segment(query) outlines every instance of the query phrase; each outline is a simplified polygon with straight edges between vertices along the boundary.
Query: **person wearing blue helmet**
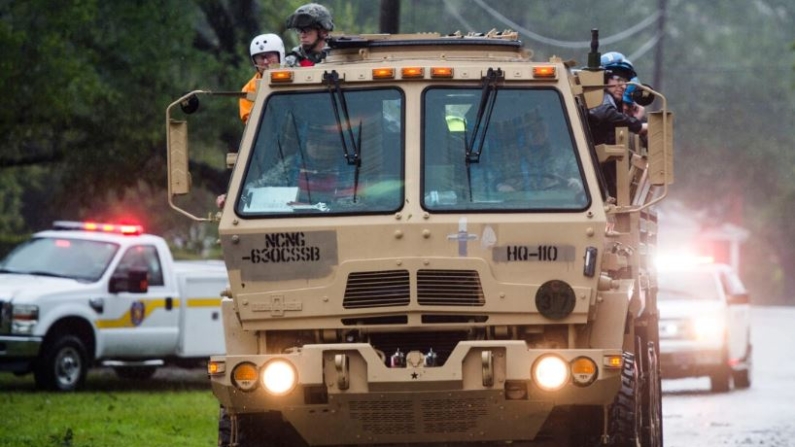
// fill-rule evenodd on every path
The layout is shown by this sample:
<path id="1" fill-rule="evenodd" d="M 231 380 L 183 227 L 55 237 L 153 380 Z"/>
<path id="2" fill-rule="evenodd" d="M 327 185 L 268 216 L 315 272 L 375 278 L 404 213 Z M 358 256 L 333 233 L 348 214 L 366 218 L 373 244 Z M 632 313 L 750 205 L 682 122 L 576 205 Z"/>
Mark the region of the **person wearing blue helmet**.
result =
<path id="1" fill-rule="evenodd" d="M 647 124 L 643 119 L 643 109 L 633 108 L 630 113 L 625 112 L 624 97 L 629 80 L 637 77 L 634 67 L 630 61 L 619 52 L 609 52 L 602 56 L 601 62 L 605 75 L 605 92 L 602 104 L 589 110 L 589 124 L 595 145 L 606 144 L 612 145 L 616 143 L 615 134 L 615 128 L 626 127 L 631 132 L 643 136 L 647 131 Z M 608 184 L 608 192 L 615 197 L 616 186 L 615 181 L 615 162 L 608 162 L 602 165 Z"/>

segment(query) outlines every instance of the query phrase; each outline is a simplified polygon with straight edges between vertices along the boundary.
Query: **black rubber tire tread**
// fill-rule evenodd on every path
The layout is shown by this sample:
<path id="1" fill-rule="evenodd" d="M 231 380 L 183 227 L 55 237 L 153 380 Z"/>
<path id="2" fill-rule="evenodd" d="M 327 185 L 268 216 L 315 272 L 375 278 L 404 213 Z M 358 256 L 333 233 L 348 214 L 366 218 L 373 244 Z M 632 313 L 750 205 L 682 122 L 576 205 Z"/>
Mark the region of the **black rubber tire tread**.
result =
<path id="1" fill-rule="evenodd" d="M 146 366 L 142 367 L 113 367 L 115 373 L 119 378 L 127 380 L 145 380 L 150 378 L 154 375 L 158 368 L 154 366 Z"/>
<path id="2" fill-rule="evenodd" d="M 89 360 L 85 345 L 80 338 L 73 335 L 61 335 L 52 342 L 45 345 L 36 363 L 34 370 L 34 377 L 37 388 L 52 391 L 74 391 L 81 388 L 84 384 L 89 367 Z M 78 369 L 75 380 L 65 383 L 58 379 L 59 360 L 64 353 L 77 355 L 75 364 Z"/>
<path id="3" fill-rule="evenodd" d="M 654 447 L 663 447 L 663 427 L 662 404 L 661 375 L 657 352 L 654 343 L 649 342 L 647 347 L 646 358 L 646 364 L 647 370 L 646 375 L 647 379 L 644 385 L 644 394 L 647 398 L 646 408 L 649 410 L 644 414 L 644 419 L 643 446 Z"/>
<path id="4" fill-rule="evenodd" d="M 750 388 L 752 381 L 752 346 L 749 344 L 746 349 L 745 363 L 746 369 L 738 370 L 733 372 L 733 377 L 734 387 L 737 389 L 745 389 Z"/>
<path id="5" fill-rule="evenodd" d="M 640 400 L 638 394 L 638 373 L 634 354 L 624 351 L 621 375 L 621 386 L 619 392 L 610 408 L 610 423 L 611 445 L 619 447 L 636 447 L 640 431 Z"/>
<path id="6" fill-rule="evenodd" d="M 218 425 L 218 441 L 217 443 L 218 447 L 229 447 L 231 440 L 231 421 L 228 413 L 224 407 L 220 406 L 219 412 Z"/>
<path id="7" fill-rule="evenodd" d="M 280 412 L 273 411 L 265 413 L 243 414 L 238 415 L 236 424 L 237 432 L 237 444 L 230 443 L 230 447 L 302 447 L 307 445 L 303 439 L 290 424 L 284 421 Z"/>

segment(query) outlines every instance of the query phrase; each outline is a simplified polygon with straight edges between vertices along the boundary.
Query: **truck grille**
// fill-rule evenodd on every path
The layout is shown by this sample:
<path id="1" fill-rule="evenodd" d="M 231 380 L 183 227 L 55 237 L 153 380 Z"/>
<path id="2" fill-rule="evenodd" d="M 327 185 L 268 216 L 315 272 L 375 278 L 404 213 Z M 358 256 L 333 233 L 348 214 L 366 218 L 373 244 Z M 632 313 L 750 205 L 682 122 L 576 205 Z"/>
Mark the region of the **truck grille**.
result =
<path id="1" fill-rule="evenodd" d="M 363 431 L 369 434 L 380 435 L 416 434 L 421 427 L 421 433 L 432 434 L 466 433 L 478 425 L 478 420 L 487 414 L 487 403 L 485 399 L 479 398 L 454 399 L 446 398 L 433 398 L 416 402 L 409 400 L 389 400 L 355 401 L 350 402 L 351 418 L 361 422 Z"/>
<path id="2" fill-rule="evenodd" d="M 0 301 L 0 334 L 6 334 L 10 333 L 11 329 L 11 319 L 12 307 L 10 302 Z"/>
<path id="3" fill-rule="evenodd" d="M 479 277 L 478 272 L 469 270 L 418 270 L 417 275 L 417 285 L 418 301 L 420 305 L 453 306 L 484 306 L 485 300 Z"/>
<path id="4" fill-rule="evenodd" d="M 387 307 L 408 305 L 410 300 L 410 279 L 408 270 L 393 270 L 391 271 L 363 272 L 351 273 L 348 278 L 343 303 L 344 308 L 349 309 L 358 308 Z"/>
<path id="5" fill-rule="evenodd" d="M 343 305 L 347 309 L 404 306 L 409 304 L 411 292 L 411 280 L 409 270 L 392 270 L 390 271 L 356 272 L 350 274 L 347 281 Z M 485 299 L 478 272 L 471 270 L 436 270 L 426 269 L 417 271 L 417 294 L 418 304 L 429 306 L 484 306 Z"/>

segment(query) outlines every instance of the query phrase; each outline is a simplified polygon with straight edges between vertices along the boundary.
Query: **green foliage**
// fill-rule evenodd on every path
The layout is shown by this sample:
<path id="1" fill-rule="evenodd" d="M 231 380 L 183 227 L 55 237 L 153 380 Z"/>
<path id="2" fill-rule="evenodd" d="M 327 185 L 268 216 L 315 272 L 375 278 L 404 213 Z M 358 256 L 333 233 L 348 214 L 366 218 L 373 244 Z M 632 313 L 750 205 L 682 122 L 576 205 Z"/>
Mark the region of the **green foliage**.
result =
<path id="1" fill-rule="evenodd" d="M 216 446 L 218 405 L 211 392 L 204 372 L 193 370 L 167 370 L 157 373 L 154 379 L 143 382 L 118 380 L 111 371 L 95 370 L 89 374 L 86 392 L 71 393 L 33 392 L 32 377 L 17 377 L 7 374 L 0 376 L 0 417 L 4 422 L 0 426 L 0 445 L 23 447 L 129 447 Z"/>
<path id="2" fill-rule="evenodd" d="M 143 0 L 135 2 L 58 2 L 30 0 L 0 3 L 0 81 L 4 101 L 0 113 L 0 234 L 20 234 L 47 227 L 54 219 L 74 219 L 91 216 L 134 217 L 145 222 L 150 229 L 186 239 L 196 231 L 191 222 L 168 209 L 165 192 L 165 107 L 190 90 L 238 91 L 253 73 L 247 48 L 252 37 L 269 31 L 282 35 L 288 50 L 298 43 L 295 33 L 285 29 L 285 19 L 305 0 Z M 671 0 L 667 2 L 662 65 L 654 67 L 656 22 L 622 39 L 601 45 L 601 52 L 617 50 L 633 57 L 642 81 L 651 82 L 659 72 L 663 90 L 677 116 L 676 181 L 671 195 L 708 212 L 716 220 L 727 219 L 752 229 L 752 244 L 767 246 L 777 262 L 784 262 L 795 240 L 781 214 L 789 214 L 787 198 L 794 194 L 795 136 L 789 129 L 794 107 L 793 56 L 795 6 L 788 0 L 689 2 Z M 591 28 L 599 28 L 602 39 L 619 34 L 654 14 L 661 1 L 649 0 L 628 3 L 621 0 L 564 0 L 553 2 L 462 0 L 429 1 L 402 0 L 400 5 L 401 33 L 503 30 L 516 26 L 526 47 L 532 49 L 538 61 L 554 55 L 585 63 L 588 45 L 561 46 L 539 41 L 531 33 L 566 42 L 588 42 Z M 191 157 L 202 169 L 194 170 L 193 185 L 206 191 L 191 198 L 192 211 L 213 212 L 213 198 L 224 190 L 228 176 L 224 166 L 225 153 L 236 150 L 243 127 L 238 118 L 236 99 L 204 102 L 200 113 L 191 118 Z M 378 33 L 380 2 L 369 0 L 330 0 L 322 2 L 333 12 L 336 31 Z M 785 278 L 795 278 L 795 263 L 783 267 Z"/>

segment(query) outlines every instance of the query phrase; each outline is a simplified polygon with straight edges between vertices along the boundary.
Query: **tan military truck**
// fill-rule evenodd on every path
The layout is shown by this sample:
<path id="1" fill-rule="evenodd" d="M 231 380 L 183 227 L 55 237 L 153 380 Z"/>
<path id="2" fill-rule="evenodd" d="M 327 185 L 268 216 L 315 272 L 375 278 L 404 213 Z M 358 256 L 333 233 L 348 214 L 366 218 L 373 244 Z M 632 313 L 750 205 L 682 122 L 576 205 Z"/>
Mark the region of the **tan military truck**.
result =
<path id="1" fill-rule="evenodd" d="M 662 430 L 655 277 L 651 264 L 657 229 L 653 205 L 663 197 L 672 178 L 672 118 L 662 97 L 662 111 L 649 114 L 648 146 L 624 129 L 616 129 L 617 145 L 593 147 L 587 123 L 588 110 L 604 100 L 604 74 L 599 68 L 598 37 L 594 36 L 588 69 L 575 70 L 557 58 L 535 63 L 514 32 L 492 32 L 485 35 L 375 35 L 335 36 L 326 62 L 313 67 L 269 70 L 259 86 L 252 114 L 237 154 L 229 155 L 232 172 L 226 203 L 220 215 L 220 236 L 232 289 L 222 303 L 227 355 L 212 357 L 208 366 L 212 390 L 231 418 L 231 445 L 379 445 L 383 444 L 496 445 L 662 445 Z M 189 191 L 186 123 L 171 119 L 172 110 L 208 91 L 193 91 L 168 107 L 170 200 Z M 615 163 L 617 197 L 608 197 L 602 165 Z M 647 87 L 639 87 L 646 95 L 660 95 Z"/>

